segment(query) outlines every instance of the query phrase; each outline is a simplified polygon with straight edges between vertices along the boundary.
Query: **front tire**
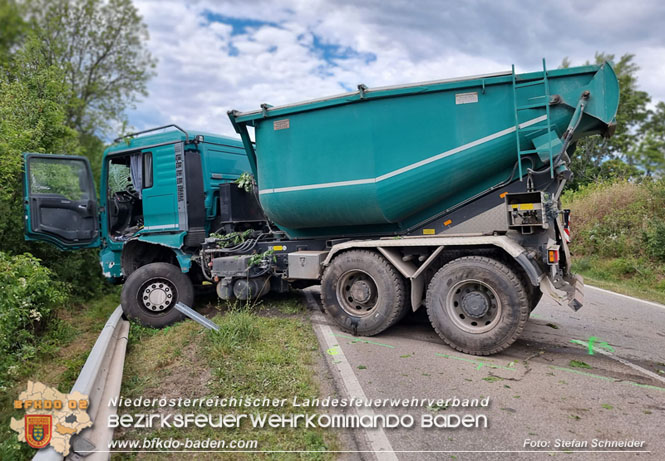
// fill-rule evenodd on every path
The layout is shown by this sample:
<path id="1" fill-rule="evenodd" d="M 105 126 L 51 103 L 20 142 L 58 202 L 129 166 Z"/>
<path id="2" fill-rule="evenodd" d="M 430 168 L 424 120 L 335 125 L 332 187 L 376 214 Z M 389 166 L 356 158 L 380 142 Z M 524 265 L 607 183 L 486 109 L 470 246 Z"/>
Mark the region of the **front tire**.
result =
<path id="1" fill-rule="evenodd" d="M 428 287 L 426 303 L 429 319 L 436 332 L 448 345 L 461 352 L 476 355 L 489 355 L 497 353 L 509 347 L 521 333 L 528 319 L 530 308 L 527 292 L 517 275 L 501 262 L 485 257 L 471 256 L 457 259 L 443 266 L 432 279 Z"/>
<path id="2" fill-rule="evenodd" d="M 326 310 L 332 317 L 341 330 L 357 336 L 370 336 L 378 334 L 393 325 L 404 315 L 407 308 L 404 281 L 401 275 L 381 256 L 373 252 L 361 250 L 352 250 L 336 256 L 325 270 L 321 284 L 322 301 Z"/>
<path id="3" fill-rule="evenodd" d="M 186 317 L 174 307 L 179 302 L 191 307 L 194 300 L 194 293 L 191 281 L 187 275 L 181 272 L 179 268 L 174 265 L 166 263 L 152 263 L 141 267 L 132 273 L 127 279 L 123 287 L 121 299 L 123 310 L 126 317 L 139 323 L 144 326 L 155 328 L 163 328 L 182 320 Z"/>

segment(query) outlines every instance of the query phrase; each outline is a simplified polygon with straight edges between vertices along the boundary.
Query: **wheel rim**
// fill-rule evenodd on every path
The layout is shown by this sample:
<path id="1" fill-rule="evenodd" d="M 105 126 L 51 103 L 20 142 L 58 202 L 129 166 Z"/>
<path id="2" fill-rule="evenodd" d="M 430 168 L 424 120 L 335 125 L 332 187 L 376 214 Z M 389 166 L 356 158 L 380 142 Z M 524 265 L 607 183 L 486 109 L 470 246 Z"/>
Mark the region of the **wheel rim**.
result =
<path id="1" fill-rule="evenodd" d="M 371 315 L 376 309 L 379 303 L 379 295 L 376 281 L 367 272 L 355 269 L 346 272 L 340 277 L 337 286 L 337 296 L 339 304 L 347 314 L 358 317 L 366 317 Z"/>
<path id="2" fill-rule="evenodd" d="M 177 301 L 177 290 L 175 284 L 169 280 L 164 278 L 153 278 L 143 283 L 138 291 L 137 301 L 144 310 L 152 314 L 159 314 L 163 313 L 172 307 Z"/>
<path id="3" fill-rule="evenodd" d="M 499 297 L 492 287 L 485 283 L 477 280 L 464 280 L 456 284 L 449 290 L 445 305 L 448 314 L 456 326 L 467 333 L 484 333 L 494 328 L 500 322 L 502 311 L 502 304 Z"/>

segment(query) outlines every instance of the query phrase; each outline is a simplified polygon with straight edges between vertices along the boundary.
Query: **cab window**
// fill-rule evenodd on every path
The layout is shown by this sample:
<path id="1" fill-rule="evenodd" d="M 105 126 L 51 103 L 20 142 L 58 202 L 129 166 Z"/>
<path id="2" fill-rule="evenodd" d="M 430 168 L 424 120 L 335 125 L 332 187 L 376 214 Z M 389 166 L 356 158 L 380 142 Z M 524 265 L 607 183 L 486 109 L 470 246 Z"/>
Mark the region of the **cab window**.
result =
<path id="1" fill-rule="evenodd" d="M 87 171 L 83 162 L 76 160 L 69 161 L 65 160 L 52 161 L 46 158 L 33 158 L 30 163 L 30 194 L 54 194 L 62 196 L 71 201 L 89 200 L 91 191 L 88 182 Z"/>

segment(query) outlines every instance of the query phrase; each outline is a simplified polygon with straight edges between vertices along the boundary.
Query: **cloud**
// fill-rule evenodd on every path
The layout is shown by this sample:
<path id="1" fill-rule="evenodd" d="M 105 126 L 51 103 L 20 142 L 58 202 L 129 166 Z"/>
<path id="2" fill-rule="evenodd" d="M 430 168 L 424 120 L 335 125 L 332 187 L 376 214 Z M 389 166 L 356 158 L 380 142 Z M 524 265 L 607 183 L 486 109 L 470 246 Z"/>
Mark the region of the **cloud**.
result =
<path id="1" fill-rule="evenodd" d="M 226 113 L 229 109 L 250 110 L 265 102 L 275 105 L 300 101 L 353 90 L 360 83 L 373 87 L 508 70 L 513 62 L 520 71 L 539 69 L 541 57 L 547 57 L 548 67 L 556 67 L 565 56 L 575 65 L 591 60 L 597 50 L 615 54 L 634 53 L 640 66 L 639 83 L 657 100 L 665 100 L 665 42 L 662 26 L 665 22 L 665 11 L 657 1 L 626 2 L 616 1 L 588 4 L 567 0 L 554 3 L 534 1 L 488 1 L 451 2 L 430 0 L 412 1 L 347 0 L 327 1 L 199 1 L 187 3 L 176 1 L 137 0 L 136 4 L 150 30 L 149 48 L 159 60 L 158 74 L 149 84 L 150 95 L 129 114 L 130 122 L 140 129 L 174 122 L 188 128 L 233 135 Z"/>

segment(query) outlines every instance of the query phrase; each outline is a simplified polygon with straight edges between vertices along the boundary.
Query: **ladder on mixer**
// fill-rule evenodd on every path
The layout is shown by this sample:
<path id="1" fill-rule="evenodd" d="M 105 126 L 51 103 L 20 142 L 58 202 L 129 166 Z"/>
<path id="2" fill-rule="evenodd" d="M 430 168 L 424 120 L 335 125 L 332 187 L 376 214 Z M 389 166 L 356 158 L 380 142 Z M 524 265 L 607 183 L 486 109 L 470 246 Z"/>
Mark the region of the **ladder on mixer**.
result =
<path id="1" fill-rule="evenodd" d="M 514 64 L 512 67 L 512 84 L 513 88 L 516 144 L 517 148 L 519 174 L 520 182 L 522 179 L 522 157 L 531 154 L 548 153 L 551 177 L 554 178 L 553 152 L 551 140 L 551 135 L 552 129 L 550 115 L 550 92 L 545 59 L 543 59 L 543 79 L 532 80 L 522 83 L 517 83 Z M 520 134 L 524 134 L 531 132 L 541 131 L 546 129 L 547 137 L 550 141 L 547 148 L 522 149 L 520 145 Z M 545 108 L 546 116 L 545 120 L 532 125 L 526 126 L 524 122 L 520 123 L 519 116 L 519 112 L 527 110 L 538 109 Z M 528 100 L 536 100 L 533 102 L 518 106 L 517 89 L 542 85 L 544 95 L 533 96 Z"/>

